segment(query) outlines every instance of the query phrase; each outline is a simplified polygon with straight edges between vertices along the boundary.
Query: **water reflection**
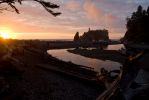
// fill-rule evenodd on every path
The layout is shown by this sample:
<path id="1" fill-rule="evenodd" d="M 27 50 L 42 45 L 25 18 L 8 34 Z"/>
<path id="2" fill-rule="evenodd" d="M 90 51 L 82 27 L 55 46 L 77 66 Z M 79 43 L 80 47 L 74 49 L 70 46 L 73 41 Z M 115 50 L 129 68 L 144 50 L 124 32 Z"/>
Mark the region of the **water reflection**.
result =
<path id="1" fill-rule="evenodd" d="M 67 49 L 53 49 L 55 50 L 49 50 L 48 51 L 47 50 L 48 54 L 52 55 L 52 56 L 67 62 L 70 61 L 75 64 L 86 66 L 94 68 L 95 71 L 100 71 L 101 68 L 104 68 L 108 70 L 108 71 L 118 69 L 120 69 L 121 64 L 117 62 L 106 60 L 105 61 L 97 59 L 90 58 L 82 56 L 67 52 Z M 113 46 L 108 46 L 107 49 L 110 49 L 114 50 L 119 48 L 120 50 L 121 45 L 117 46 L 111 45 Z"/>
<path id="2" fill-rule="evenodd" d="M 102 46 L 102 49 L 107 50 L 121 50 L 119 49 L 124 48 L 124 45 L 123 44 L 120 44 L 116 45 L 106 45 Z M 89 47 L 90 48 L 85 48 L 89 50 L 96 49 L 98 48 L 97 46 L 97 48 Z M 100 46 L 99 48 L 100 49 Z"/>
<path id="3" fill-rule="evenodd" d="M 118 50 L 125 47 L 124 46 L 123 44 L 119 44 L 117 45 L 108 45 L 106 49 L 105 47 L 105 50 Z"/>

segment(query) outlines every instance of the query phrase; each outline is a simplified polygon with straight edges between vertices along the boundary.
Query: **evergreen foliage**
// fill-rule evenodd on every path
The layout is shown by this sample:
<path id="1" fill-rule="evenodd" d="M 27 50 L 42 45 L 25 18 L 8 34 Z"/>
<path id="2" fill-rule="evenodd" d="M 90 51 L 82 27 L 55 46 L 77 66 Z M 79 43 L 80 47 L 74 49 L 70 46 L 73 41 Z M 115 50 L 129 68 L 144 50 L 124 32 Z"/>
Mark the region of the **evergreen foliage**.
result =
<path id="1" fill-rule="evenodd" d="M 127 31 L 124 37 L 124 40 L 130 41 L 136 43 L 149 43 L 149 8 L 148 6 L 147 10 L 144 10 L 142 6 L 138 6 L 138 8 L 136 12 L 133 12 L 131 17 L 129 18 L 127 18 L 127 23 L 126 28 L 127 26 Z"/>
<path id="2" fill-rule="evenodd" d="M 54 4 L 45 0 L 0 0 L 0 5 L 5 4 L 6 4 L 12 8 L 15 12 L 19 14 L 19 11 L 15 5 L 17 3 L 19 3 L 21 6 L 23 1 L 29 1 L 27 2 L 32 1 L 33 1 L 37 2 L 43 6 L 43 8 L 54 16 L 57 16 L 61 14 L 60 12 L 54 12 L 53 9 L 58 8 L 60 7 L 56 4 Z M 5 11 L 3 10 L 12 11 L 7 8 L 9 7 L 7 7 L 0 6 L 0 12 Z"/>

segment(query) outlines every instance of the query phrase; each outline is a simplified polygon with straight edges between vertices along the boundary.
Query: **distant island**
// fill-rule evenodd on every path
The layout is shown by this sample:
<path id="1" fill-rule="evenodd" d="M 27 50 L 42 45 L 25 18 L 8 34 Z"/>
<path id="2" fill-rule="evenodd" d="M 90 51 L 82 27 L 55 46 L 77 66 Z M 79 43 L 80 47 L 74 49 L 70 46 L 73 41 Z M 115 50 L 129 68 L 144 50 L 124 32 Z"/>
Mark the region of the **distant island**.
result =
<path id="1" fill-rule="evenodd" d="M 109 35 L 107 34 L 109 34 L 108 30 L 104 29 L 100 30 L 102 29 L 96 30 L 92 30 L 89 28 L 88 32 L 83 32 L 85 33 L 81 36 L 79 36 L 79 32 L 76 32 L 75 37 L 74 35 L 74 40 L 75 42 L 82 41 L 89 42 L 98 41 L 102 40 L 105 41 L 109 40 Z"/>

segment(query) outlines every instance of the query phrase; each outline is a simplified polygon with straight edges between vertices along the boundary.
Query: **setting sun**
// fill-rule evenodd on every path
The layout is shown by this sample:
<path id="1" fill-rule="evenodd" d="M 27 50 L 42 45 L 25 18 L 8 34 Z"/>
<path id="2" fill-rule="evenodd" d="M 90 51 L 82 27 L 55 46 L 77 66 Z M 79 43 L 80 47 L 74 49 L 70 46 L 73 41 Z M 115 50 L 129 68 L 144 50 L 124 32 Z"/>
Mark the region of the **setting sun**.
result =
<path id="1" fill-rule="evenodd" d="M 6 32 L 0 32 L 0 37 L 4 38 L 5 39 L 9 39 L 10 38 L 10 34 Z"/>

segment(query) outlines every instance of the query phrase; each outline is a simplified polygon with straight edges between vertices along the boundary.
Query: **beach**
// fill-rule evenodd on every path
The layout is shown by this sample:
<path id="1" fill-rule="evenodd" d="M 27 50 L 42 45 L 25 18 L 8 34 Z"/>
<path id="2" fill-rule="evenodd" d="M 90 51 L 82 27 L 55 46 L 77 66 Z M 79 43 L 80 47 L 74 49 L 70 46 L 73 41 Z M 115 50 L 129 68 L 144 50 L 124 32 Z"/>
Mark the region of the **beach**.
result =
<path id="1" fill-rule="evenodd" d="M 4 79 L 8 85 L 8 88 L 6 92 L 3 93 L 6 95 L 1 96 L 0 99 L 3 100 L 17 100 L 15 99 L 24 100 L 71 100 L 95 100 L 103 91 L 103 87 L 98 86 L 98 84 L 88 84 L 88 83 L 76 78 L 70 77 L 68 75 L 56 73 L 55 72 L 44 69 L 44 70 L 37 67 L 35 66 L 38 64 L 46 64 L 47 62 L 48 66 L 50 67 L 54 67 L 54 64 L 50 65 L 50 58 L 48 62 L 48 64 L 47 60 L 42 60 L 45 59 L 45 54 L 43 53 L 45 49 L 46 48 L 40 48 L 36 47 L 31 48 L 17 47 L 19 50 L 23 50 L 22 53 L 17 52 L 16 54 L 14 53 L 11 57 L 11 58 L 17 60 L 15 61 L 9 61 L 13 62 L 14 68 L 11 68 L 14 70 L 12 74 L 7 73 L 7 75 L 3 74 L 0 76 L 4 78 Z M 5 69 L 8 70 L 10 69 Z"/>

